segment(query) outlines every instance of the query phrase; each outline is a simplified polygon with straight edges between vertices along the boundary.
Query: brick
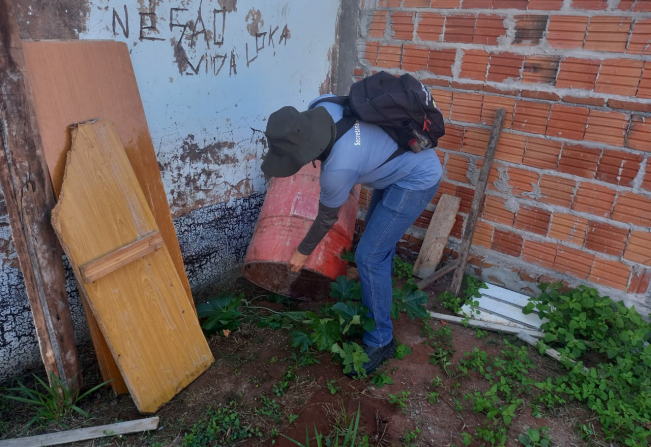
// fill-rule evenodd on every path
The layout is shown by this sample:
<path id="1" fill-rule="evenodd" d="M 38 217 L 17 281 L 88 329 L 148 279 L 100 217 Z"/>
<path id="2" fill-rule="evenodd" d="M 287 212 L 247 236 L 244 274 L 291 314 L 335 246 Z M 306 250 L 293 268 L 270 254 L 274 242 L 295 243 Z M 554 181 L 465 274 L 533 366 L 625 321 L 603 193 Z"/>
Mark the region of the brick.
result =
<path id="1" fill-rule="evenodd" d="M 530 275 L 530 274 L 524 271 L 522 271 L 519 276 L 521 280 L 525 281 L 526 282 L 537 283 L 538 281 L 539 275 L 537 274 Z M 526 242 L 525 240 L 525 250 L 526 248 L 527 240 Z M 555 255 L 555 247 L 554 249 L 554 257 Z M 523 253 L 523 257 L 524 259 L 524 255 Z M 523 252 L 524 254 L 524 249 Z"/>
<path id="2" fill-rule="evenodd" d="M 365 47 L 364 59 L 365 59 L 372 65 L 376 65 L 377 61 L 378 54 L 379 48 L 379 42 L 366 42 Z"/>
<path id="3" fill-rule="evenodd" d="M 634 267 L 627 292 L 631 293 L 640 294 L 645 294 L 649 288 L 649 284 L 651 280 L 651 270 L 647 269 L 643 269 L 638 267 Z"/>
<path id="4" fill-rule="evenodd" d="M 487 92 L 488 93 L 492 93 L 502 95 L 517 96 L 520 90 L 516 89 L 505 89 L 503 85 L 495 86 L 485 85 L 483 91 Z"/>
<path id="5" fill-rule="evenodd" d="M 493 5 L 493 9 L 519 9 L 526 10 L 528 5 L 528 0 L 495 0 Z"/>
<path id="6" fill-rule="evenodd" d="M 546 268 L 552 268 L 555 261 L 557 249 L 557 244 L 545 242 L 538 242 L 529 240 L 525 240 L 522 255 L 523 260 L 530 263 L 539 265 Z"/>
<path id="7" fill-rule="evenodd" d="M 422 228 L 428 228 L 429 224 L 430 224 L 433 213 L 432 211 L 424 210 L 419 217 L 414 223 L 415 226 Z"/>
<path id="8" fill-rule="evenodd" d="M 528 10 L 540 10 L 551 11 L 560 10 L 563 5 L 563 0 L 529 0 Z"/>
<path id="9" fill-rule="evenodd" d="M 648 266 L 651 266 L 651 233 L 641 231 L 633 230 L 629 240 L 624 254 L 624 258 L 631 261 Z"/>
<path id="10" fill-rule="evenodd" d="M 486 79 L 486 74 L 490 56 L 486 51 L 480 50 L 466 50 L 463 55 L 461 68 L 460 77 L 482 81 Z"/>
<path id="11" fill-rule="evenodd" d="M 490 135 L 490 130 L 478 128 L 467 128 L 465 132 L 462 148 L 462 152 L 469 153 L 475 155 L 483 156 L 485 155 Z"/>
<path id="12" fill-rule="evenodd" d="M 628 152 L 604 149 L 596 172 L 595 179 L 618 185 L 632 187 L 633 181 L 638 173 L 643 157 L 638 154 L 633 154 Z"/>
<path id="13" fill-rule="evenodd" d="M 493 0 L 464 0 L 462 4 L 462 8 L 467 9 L 491 9 L 493 6 Z"/>
<path id="14" fill-rule="evenodd" d="M 522 251 L 523 239 L 519 234 L 497 229 L 494 230 L 493 238 L 490 249 L 510 256 L 519 257 Z"/>
<path id="15" fill-rule="evenodd" d="M 626 147 L 643 151 L 651 152 L 651 120 L 638 115 L 633 115 L 631 119 L 631 124 L 626 141 Z"/>
<path id="16" fill-rule="evenodd" d="M 630 101 L 619 100 L 613 99 L 608 99 L 608 106 L 615 109 L 621 109 L 629 111 L 633 111 L 647 113 L 651 113 L 651 103 L 642 103 Z"/>
<path id="17" fill-rule="evenodd" d="M 620 0 L 618 7 L 618 10 L 621 10 L 630 11 L 633 5 L 633 4 L 637 2 L 637 0 Z"/>
<path id="18" fill-rule="evenodd" d="M 538 208 L 521 206 L 516 214 L 516 217 L 514 225 L 515 228 L 541 235 L 547 235 L 551 218 L 551 212 Z"/>
<path id="19" fill-rule="evenodd" d="M 606 93 L 624 96 L 635 96 L 637 91 L 642 73 L 643 65 L 643 61 L 624 59 L 604 60 L 594 90 L 599 93 Z"/>
<path id="20" fill-rule="evenodd" d="M 513 129 L 532 133 L 545 134 L 548 119 L 551 107 L 549 104 L 540 103 L 531 101 L 517 101 L 515 111 L 513 123 Z"/>
<path id="21" fill-rule="evenodd" d="M 462 238 L 464 221 L 464 217 L 461 215 L 457 215 L 455 219 L 455 222 L 451 231 L 451 236 L 461 239 Z"/>
<path id="22" fill-rule="evenodd" d="M 632 23 L 632 18 L 621 17 L 595 16 L 590 19 L 590 21 L 584 46 L 584 50 L 589 50 L 624 53 Z"/>
<path id="23" fill-rule="evenodd" d="M 399 68 L 401 64 L 402 45 L 380 45 L 378 52 L 377 60 L 376 64 L 378 67 L 389 68 Z"/>
<path id="24" fill-rule="evenodd" d="M 457 186 L 455 195 L 461 199 L 459 210 L 460 213 L 469 213 L 470 209 L 473 199 L 475 190 L 472 188 L 459 185 Z"/>
<path id="25" fill-rule="evenodd" d="M 513 167 L 508 167 L 508 176 L 509 178 L 508 183 L 512 188 L 512 194 L 516 196 L 520 195 L 525 196 L 529 193 L 533 192 L 535 188 L 534 185 L 538 185 L 539 179 L 539 174 L 535 172 Z"/>
<path id="26" fill-rule="evenodd" d="M 464 131 L 464 127 L 448 124 L 445 129 L 446 131 L 445 136 L 438 140 L 438 146 L 442 148 L 456 151 L 460 151 L 462 146 Z"/>
<path id="27" fill-rule="evenodd" d="M 390 14 L 391 24 L 391 30 L 395 39 L 404 40 L 413 40 L 414 24 L 414 18 L 415 14 L 411 12 L 393 12 Z"/>
<path id="28" fill-rule="evenodd" d="M 582 140 L 584 135 L 590 109 L 579 107 L 572 107 L 556 104 L 554 104 L 551 109 L 550 117 L 546 132 L 546 136 L 552 136 L 575 140 Z"/>
<path id="29" fill-rule="evenodd" d="M 574 201 L 571 208 L 576 211 L 592 214 L 604 217 L 609 217 L 615 200 L 616 191 L 607 187 L 590 183 L 581 183 L 575 194 Z"/>
<path id="30" fill-rule="evenodd" d="M 571 205 L 576 187 L 576 181 L 569 179 L 558 177 L 548 174 L 542 174 L 540 181 L 540 189 L 541 197 L 537 200 L 544 203 L 566 207 L 567 208 Z"/>
<path id="31" fill-rule="evenodd" d="M 403 7 L 408 8 L 426 8 L 430 7 L 430 0 L 404 0 Z"/>
<path id="32" fill-rule="evenodd" d="M 647 191 L 651 191 L 651 164 L 648 160 L 647 162 L 643 179 L 641 187 Z"/>
<path id="33" fill-rule="evenodd" d="M 550 230 L 548 237 L 571 243 L 579 246 L 583 245 L 586 236 L 588 220 L 580 217 L 562 213 L 554 213 L 551 222 Z"/>
<path id="34" fill-rule="evenodd" d="M 651 5 L 648 1 L 644 1 L 638 0 L 635 4 L 633 8 L 633 12 L 651 12 Z"/>
<path id="35" fill-rule="evenodd" d="M 624 228 L 614 226 L 606 223 L 595 221 L 589 221 L 586 237 L 585 247 L 591 250 L 615 256 L 621 256 L 624 252 L 626 246 L 629 230 Z"/>
<path id="36" fill-rule="evenodd" d="M 639 98 L 651 99 L 651 62 L 647 61 L 639 84 L 638 91 L 636 96 Z"/>
<path id="37" fill-rule="evenodd" d="M 541 138 L 533 137 L 528 137 L 527 144 L 523 160 L 523 164 L 533 167 L 544 169 L 554 169 L 557 167 L 561 150 L 562 143 Z"/>
<path id="38" fill-rule="evenodd" d="M 471 93 L 466 93 L 454 92 L 453 94 L 451 120 L 460 121 L 479 124 L 481 115 L 483 95 Z"/>
<path id="39" fill-rule="evenodd" d="M 588 278 L 595 256 L 580 250 L 570 248 L 565 246 L 559 245 L 553 267 L 553 269 L 560 273 L 568 274 L 584 280 Z"/>
<path id="40" fill-rule="evenodd" d="M 370 26 L 369 25 L 368 37 L 380 38 L 384 37 L 387 21 L 387 15 L 386 11 L 377 11 L 373 13 L 373 14 Z"/>
<path id="41" fill-rule="evenodd" d="M 522 76 L 522 83 L 540 83 L 554 85 L 555 83 L 560 61 L 560 56 L 526 56 L 525 58 Z"/>
<path id="42" fill-rule="evenodd" d="M 431 86 L 444 87 L 449 87 L 450 81 L 446 79 L 421 78 L 420 80 L 423 84 Z M 431 70 L 431 65 L 430 68 Z"/>
<path id="43" fill-rule="evenodd" d="M 588 118 L 588 122 L 584 138 L 584 140 L 593 141 L 604 144 L 609 144 L 615 146 L 623 146 L 628 124 L 628 116 L 624 114 L 616 112 L 604 112 L 595 110 L 591 110 Z"/>
<path id="44" fill-rule="evenodd" d="M 605 10 L 607 7 L 607 0 L 572 0 L 571 5 L 573 9 L 600 10 Z"/>
<path id="45" fill-rule="evenodd" d="M 573 145 L 565 144 L 559 162 L 558 171 L 590 179 L 593 179 L 595 174 L 601 153 L 601 149 L 590 148 L 578 145 Z"/>
<path id="46" fill-rule="evenodd" d="M 432 13 L 419 13 L 418 27 L 416 33 L 419 39 L 423 41 L 430 41 L 439 42 L 443 31 L 445 19 L 443 15 Z"/>
<path id="47" fill-rule="evenodd" d="M 452 15 L 446 17 L 444 40 L 445 42 L 468 43 L 472 43 L 473 36 L 476 17 L 473 15 Z"/>
<path id="48" fill-rule="evenodd" d="M 483 85 L 472 84 L 470 83 L 459 81 L 451 81 L 450 84 L 450 88 L 457 89 L 468 90 L 472 91 L 477 92 L 483 91 L 484 87 Z"/>
<path id="49" fill-rule="evenodd" d="M 548 17 L 547 15 L 522 15 L 514 17 L 515 23 L 515 34 L 513 42 L 513 45 L 530 46 L 535 46 L 539 44 L 546 30 Z"/>
<path id="50" fill-rule="evenodd" d="M 561 99 L 556 93 L 540 91 L 530 90 L 522 90 L 520 95 L 524 98 L 528 98 L 551 101 L 557 101 Z"/>
<path id="51" fill-rule="evenodd" d="M 515 213 L 508 211 L 505 207 L 506 200 L 499 197 L 488 195 L 486 198 L 485 205 L 483 211 L 483 218 L 492 222 L 498 223 L 510 226 L 514 225 Z"/>
<path id="52" fill-rule="evenodd" d="M 503 124 L 503 129 L 508 129 L 512 127 L 513 113 L 515 106 L 515 99 L 501 96 L 484 95 L 482 106 L 481 118 L 481 123 L 485 125 L 492 126 L 494 122 L 495 115 L 498 108 L 504 108 L 506 112 Z"/>
<path id="53" fill-rule="evenodd" d="M 613 210 L 612 219 L 622 222 L 636 225 L 644 227 L 651 227 L 651 199 L 649 199 L 644 196 L 627 191 L 619 194 L 615 206 Z"/>
<path id="54" fill-rule="evenodd" d="M 429 89 L 435 102 L 436 106 L 442 114 L 444 118 L 449 119 L 452 101 L 452 92 L 447 90 L 439 89 Z"/>
<path id="55" fill-rule="evenodd" d="M 499 37 L 506 36 L 506 29 L 504 25 L 504 18 L 497 15 L 493 15 L 479 14 L 475 25 L 472 43 L 484 45 L 497 45 Z"/>
<path id="56" fill-rule="evenodd" d="M 445 49 L 441 50 L 431 50 L 429 54 L 428 69 L 431 73 L 442 76 L 452 76 L 452 67 L 455 61 L 456 54 L 456 50 L 452 49 Z"/>
<path id="57" fill-rule="evenodd" d="M 431 202 L 432 204 L 437 205 L 440 199 L 443 194 L 452 195 L 452 196 L 456 195 L 457 186 L 453 184 L 443 181 L 441 181 L 440 185 L 434 197 Z"/>
<path id="58" fill-rule="evenodd" d="M 442 9 L 458 9 L 460 6 L 460 0 L 432 0 L 431 3 L 431 8 Z"/>
<path id="59" fill-rule="evenodd" d="M 599 60 L 571 58 L 566 58 L 562 60 L 556 83 L 556 87 L 561 88 L 571 88 L 588 90 L 592 90 L 595 84 L 601 63 Z"/>
<path id="60" fill-rule="evenodd" d="M 405 44 L 403 50 L 401 68 L 406 71 L 413 72 L 428 69 L 429 49 L 426 47 L 415 45 L 409 45 Z"/>
<path id="61" fill-rule="evenodd" d="M 450 180 L 456 181 L 464 183 L 470 183 L 467 177 L 468 167 L 468 159 L 467 157 L 455 154 L 449 154 L 448 160 L 446 166 L 446 177 Z"/>
<path id="62" fill-rule="evenodd" d="M 522 67 L 524 60 L 524 56 L 511 53 L 503 53 L 499 54 L 491 54 L 490 64 L 488 72 L 487 80 L 493 82 L 502 82 L 508 79 L 519 80 Z"/>
<path id="63" fill-rule="evenodd" d="M 582 97 L 567 95 L 560 98 L 565 102 L 576 104 L 588 105 L 597 106 L 603 106 L 606 104 L 606 100 L 602 98 Z"/>
<path id="64" fill-rule="evenodd" d="M 565 49 L 582 48 L 588 24 L 588 17 L 555 15 L 550 17 L 549 22 L 549 27 L 546 39 L 549 45 L 554 48 Z"/>
<path id="65" fill-rule="evenodd" d="M 486 222 L 478 221 L 476 226 L 472 241 L 472 245 L 477 246 L 482 246 L 486 248 L 491 248 L 492 238 L 494 226 Z"/>
<path id="66" fill-rule="evenodd" d="M 588 280 L 595 283 L 620 290 L 626 290 L 631 274 L 631 267 L 619 261 L 612 261 L 596 257 Z"/>
<path id="67" fill-rule="evenodd" d="M 496 159 L 518 164 L 522 163 L 524 153 L 526 144 L 526 137 L 521 135 L 513 134 L 502 132 L 499 138 L 495 156 Z"/>
<path id="68" fill-rule="evenodd" d="M 629 54 L 651 55 L 651 19 L 639 19 L 634 22 L 631 38 L 630 37 L 626 52 Z"/>

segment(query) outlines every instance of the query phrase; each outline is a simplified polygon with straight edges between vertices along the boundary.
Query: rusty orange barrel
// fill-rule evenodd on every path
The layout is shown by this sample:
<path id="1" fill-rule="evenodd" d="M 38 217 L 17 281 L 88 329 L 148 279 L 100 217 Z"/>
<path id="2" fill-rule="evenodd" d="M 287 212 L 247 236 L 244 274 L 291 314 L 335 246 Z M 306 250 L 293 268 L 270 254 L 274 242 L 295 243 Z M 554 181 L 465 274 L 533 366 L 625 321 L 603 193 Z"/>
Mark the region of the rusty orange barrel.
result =
<path id="1" fill-rule="evenodd" d="M 347 202 L 340 209 L 338 221 L 316 248 L 309 258 L 306 267 L 299 273 L 292 273 L 288 267 L 289 260 L 309 230 L 318 212 L 320 190 L 319 179 L 320 167 L 317 161 L 317 169 L 310 164 L 302 168 L 295 176 L 272 179 L 244 262 L 243 275 L 252 282 L 270 291 L 295 298 L 314 299 L 323 299 L 329 295 L 329 284 L 339 276 L 346 274 L 347 263 L 340 258 L 340 254 L 351 248 L 359 204 L 359 185 L 350 192 Z"/>

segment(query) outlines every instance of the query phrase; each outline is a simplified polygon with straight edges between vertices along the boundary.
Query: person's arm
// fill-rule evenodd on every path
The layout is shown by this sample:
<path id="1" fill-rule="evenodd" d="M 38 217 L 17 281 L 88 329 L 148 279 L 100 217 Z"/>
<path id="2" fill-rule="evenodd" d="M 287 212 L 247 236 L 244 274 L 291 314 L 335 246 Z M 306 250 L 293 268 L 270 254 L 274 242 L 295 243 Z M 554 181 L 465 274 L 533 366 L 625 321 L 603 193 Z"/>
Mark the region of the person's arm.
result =
<path id="1" fill-rule="evenodd" d="M 305 265 L 309 256 L 337 221 L 339 212 L 341 206 L 332 208 L 319 203 L 319 208 L 317 216 L 314 221 L 307 234 L 292 257 L 289 264 L 291 271 L 296 272 L 300 271 Z"/>

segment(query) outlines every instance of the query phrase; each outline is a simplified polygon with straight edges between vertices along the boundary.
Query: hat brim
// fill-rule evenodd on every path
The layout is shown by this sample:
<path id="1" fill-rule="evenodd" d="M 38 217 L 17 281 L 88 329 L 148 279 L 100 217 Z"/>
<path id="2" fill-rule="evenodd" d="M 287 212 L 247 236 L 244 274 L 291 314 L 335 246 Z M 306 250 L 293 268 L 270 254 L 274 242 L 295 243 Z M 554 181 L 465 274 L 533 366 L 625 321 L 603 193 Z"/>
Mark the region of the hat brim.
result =
<path id="1" fill-rule="evenodd" d="M 297 173 L 303 166 L 317 158 L 328 146 L 333 141 L 336 136 L 336 126 L 329 112 L 323 107 L 315 107 L 315 108 L 301 113 L 310 121 L 311 130 L 310 136 L 302 147 L 292 156 L 279 154 L 271 148 L 266 155 L 263 161 L 261 168 L 265 175 L 272 177 L 288 177 Z"/>

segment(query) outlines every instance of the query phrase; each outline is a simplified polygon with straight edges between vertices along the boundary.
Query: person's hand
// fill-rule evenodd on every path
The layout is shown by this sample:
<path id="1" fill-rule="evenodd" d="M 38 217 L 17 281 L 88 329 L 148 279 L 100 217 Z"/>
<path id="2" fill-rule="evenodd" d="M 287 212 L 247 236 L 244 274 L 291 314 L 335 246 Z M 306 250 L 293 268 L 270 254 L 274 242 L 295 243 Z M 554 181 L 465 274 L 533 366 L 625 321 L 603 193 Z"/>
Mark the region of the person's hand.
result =
<path id="1" fill-rule="evenodd" d="M 292 256 L 289 262 L 289 267 L 292 272 L 299 272 L 306 264 L 309 256 L 301 254 L 297 249 Z"/>

